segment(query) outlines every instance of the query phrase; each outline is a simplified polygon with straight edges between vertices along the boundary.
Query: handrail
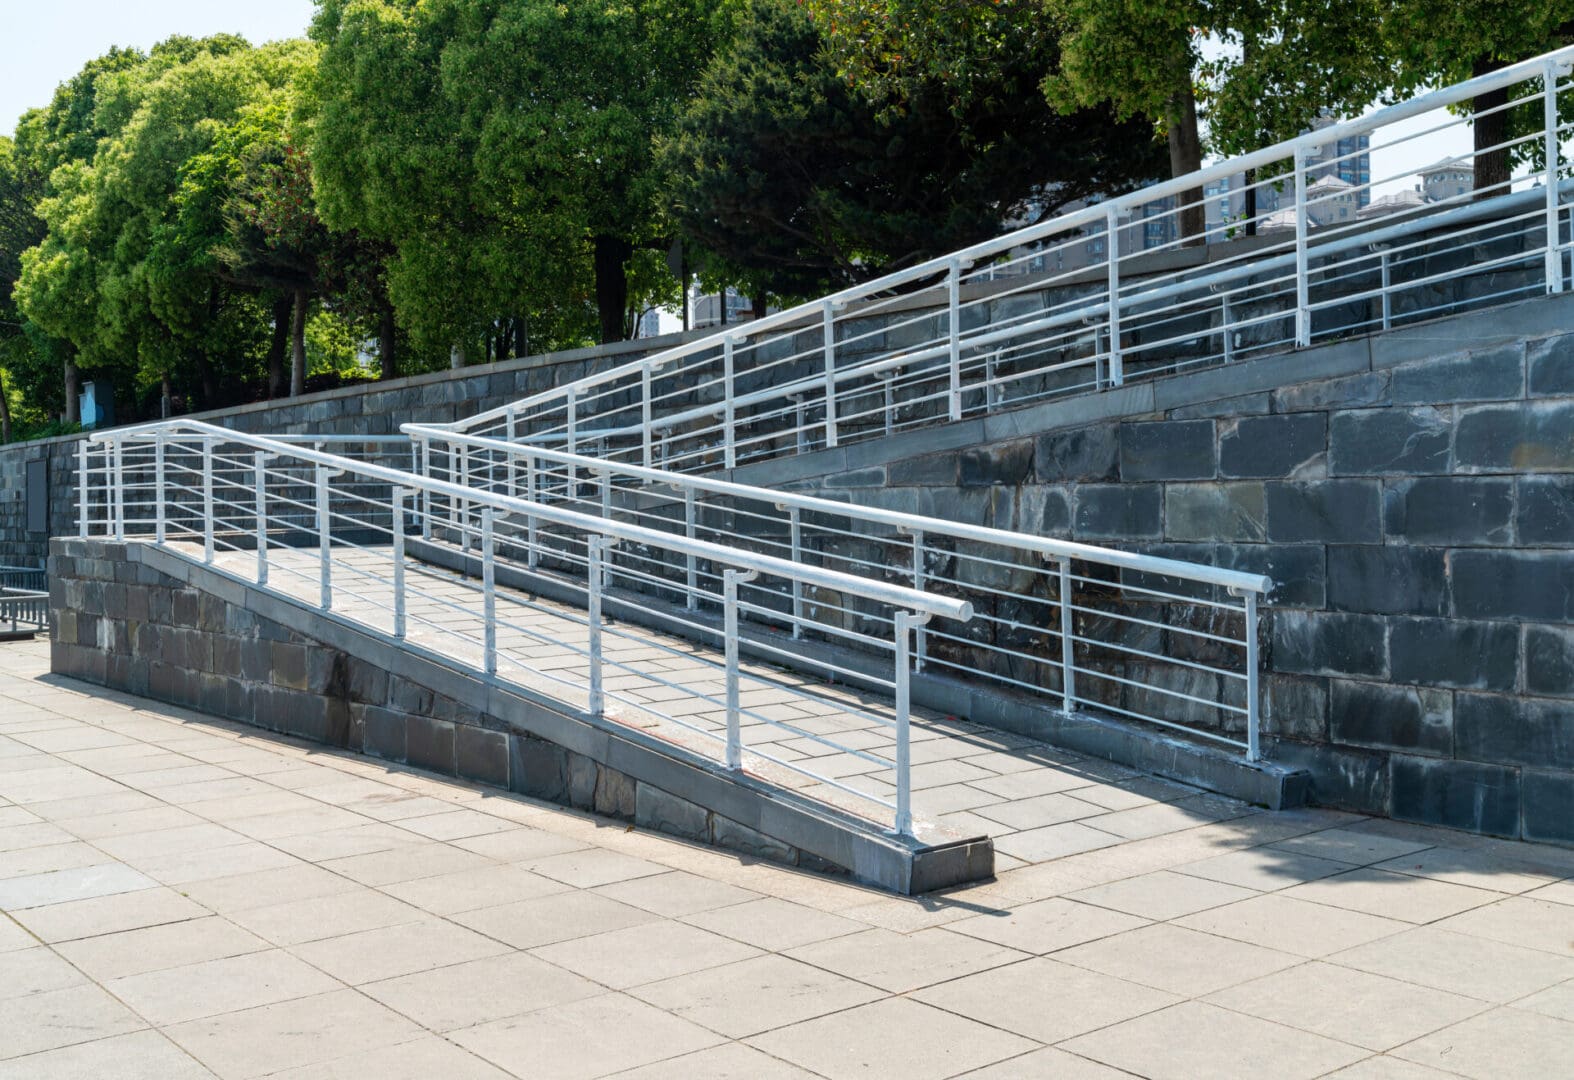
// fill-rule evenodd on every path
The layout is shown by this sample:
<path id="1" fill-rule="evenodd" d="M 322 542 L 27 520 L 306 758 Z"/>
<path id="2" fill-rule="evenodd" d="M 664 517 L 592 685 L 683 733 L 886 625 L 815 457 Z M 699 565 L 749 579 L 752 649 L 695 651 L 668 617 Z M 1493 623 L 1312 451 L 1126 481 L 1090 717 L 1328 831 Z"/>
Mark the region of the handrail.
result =
<path id="1" fill-rule="evenodd" d="M 199 421 L 166 421 L 165 435 L 186 430 L 276 454 L 285 453 L 305 461 L 409 489 L 528 516 L 615 539 L 647 545 L 747 570 L 799 581 L 822 588 L 846 592 L 877 602 L 919 613 L 966 622 L 972 618 L 973 608 L 969 602 L 844 573 L 704 541 L 694 540 L 655 530 L 405 472 L 326 453 L 297 448 L 266 436 L 243 434 Z M 90 436 L 89 441 L 110 444 L 128 437 L 138 439 L 156 438 L 159 432 L 144 428 L 127 434 L 114 431 Z"/>
<path id="2" fill-rule="evenodd" d="M 1113 214 L 1202 188 L 1211 182 L 1268 165 L 1435 110 L 1473 100 L 1479 96 L 1543 74 L 1551 66 L 1564 71 L 1574 62 L 1574 46 L 1568 46 L 1346 121 L 1339 122 L 1147 187 L 1031 225 L 764 317 L 680 345 L 631 363 L 619 365 L 453 423 L 450 429 L 463 430 L 501 418 L 511 410 L 528 408 L 612 381 L 636 370 L 656 371 L 672 361 L 720 347 L 729 338 L 737 341 L 802 324 L 806 330 L 825 309 L 839 309 L 858 299 L 886 294 L 903 286 L 977 264 L 979 260 L 1051 237 L 1108 221 Z"/>
<path id="3" fill-rule="evenodd" d="M 1227 589 L 1265 594 L 1273 587 L 1271 577 L 1110 548 L 842 502 L 780 489 L 769 490 L 694 474 L 661 470 L 532 446 L 523 448 L 503 440 L 451 431 L 439 425 L 406 423 L 401 428 L 415 439 L 438 439 L 480 449 L 532 455 L 594 473 L 611 472 L 680 490 L 706 491 L 742 499 L 772 502 L 780 508 L 792 507 L 881 523 L 899 531 L 919 531 L 1032 552 L 1047 559 L 1075 558 L 1136 571 L 1220 586 Z"/>

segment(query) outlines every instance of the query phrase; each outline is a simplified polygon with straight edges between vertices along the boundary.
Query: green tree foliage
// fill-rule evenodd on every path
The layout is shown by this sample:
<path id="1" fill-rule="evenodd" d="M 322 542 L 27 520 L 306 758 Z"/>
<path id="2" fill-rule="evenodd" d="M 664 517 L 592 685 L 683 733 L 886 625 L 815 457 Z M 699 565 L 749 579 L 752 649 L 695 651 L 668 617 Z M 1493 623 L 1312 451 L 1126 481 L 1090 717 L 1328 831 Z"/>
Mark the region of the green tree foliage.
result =
<path id="1" fill-rule="evenodd" d="M 1025 222 L 1092 193 L 1124 190 L 1158 175 L 1163 165 L 1148 128 L 1139 122 L 1116 123 L 1104 107 L 1061 114 L 1036 89 L 1046 67 L 1054 63 L 1054 38 L 1019 34 L 989 44 L 1021 51 L 996 55 L 992 78 L 959 90 L 925 66 L 899 66 L 870 86 L 849 85 L 822 51 L 821 34 L 794 0 L 754 0 L 729 48 L 715 56 L 675 137 L 664 144 L 664 168 L 677 221 L 694 244 L 718 257 L 736 281 L 780 295 L 806 295 L 886 272 L 998 234 L 1006 222 Z"/>

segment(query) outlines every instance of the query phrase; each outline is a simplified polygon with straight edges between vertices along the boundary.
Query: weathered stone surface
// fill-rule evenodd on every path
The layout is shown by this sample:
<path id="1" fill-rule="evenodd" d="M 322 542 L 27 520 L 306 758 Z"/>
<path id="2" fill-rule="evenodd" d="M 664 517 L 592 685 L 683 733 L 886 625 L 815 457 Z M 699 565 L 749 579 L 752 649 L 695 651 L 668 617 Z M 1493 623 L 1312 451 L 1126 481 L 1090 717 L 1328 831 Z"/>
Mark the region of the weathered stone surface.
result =
<path id="1" fill-rule="evenodd" d="M 1515 520 L 1520 544 L 1528 546 L 1574 546 L 1574 476 L 1525 476 L 1518 479 L 1518 506 Z"/>
<path id="2" fill-rule="evenodd" d="M 1322 464 L 1327 446 L 1327 422 L 1325 413 L 1309 412 L 1284 415 L 1243 418 L 1233 424 L 1221 421 L 1219 441 L 1219 468 L 1221 477 L 1238 478 L 1292 478 Z"/>
<path id="3" fill-rule="evenodd" d="M 1455 402 L 1512 399 L 1521 397 L 1524 389 L 1525 343 L 1517 342 L 1488 350 L 1457 354 L 1399 366 L 1391 371 L 1390 400 L 1396 404 L 1451 404 Z"/>
<path id="4" fill-rule="evenodd" d="M 1387 675 L 1387 621 L 1379 616 L 1281 610 L 1274 613 L 1272 669 L 1295 674 L 1383 677 Z"/>
<path id="5" fill-rule="evenodd" d="M 1263 484 L 1250 482 L 1198 484 L 1169 484 L 1165 490 L 1165 529 L 1168 539 L 1182 541 L 1222 540 L 1227 541 L 1262 541 L 1265 537 L 1265 505 Z"/>
<path id="6" fill-rule="evenodd" d="M 1272 409 L 1272 395 L 1266 391 L 1237 396 L 1215 401 L 1171 409 L 1166 418 L 1173 420 L 1228 418 L 1268 414 Z"/>
<path id="7" fill-rule="evenodd" d="M 711 841 L 719 846 L 753 856 L 790 864 L 795 861 L 796 851 L 791 847 L 751 828 L 714 812 L 711 816 Z"/>
<path id="8" fill-rule="evenodd" d="M 363 714 L 363 749 L 367 754 L 402 763 L 406 760 L 406 728 L 408 717 L 404 713 L 380 707 L 367 707 Z"/>
<path id="9" fill-rule="evenodd" d="M 1452 699 L 1446 691 L 1392 686 L 1384 684 L 1331 679 L 1330 734 L 1333 742 L 1377 749 L 1392 749 L 1443 757 L 1451 755 L 1453 738 Z"/>
<path id="10" fill-rule="evenodd" d="M 520 733 L 510 734 L 510 790 L 554 802 L 566 802 L 568 793 L 567 768 L 567 751 L 558 745 Z"/>
<path id="11" fill-rule="evenodd" d="M 1574 627 L 1526 625 L 1524 629 L 1524 668 L 1525 688 L 1528 693 L 1570 697 L 1574 697 Z"/>
<path id="12" fill-rule="evenodd" d="M 1574 551 L 1552 551 L 1542 552 L 1484 549 L 1467 549 L 1451 553 L 1450 560 L 1454 613 L 1460 617 L 1489 619 L 1504 618 L 1551 622 L 1574 621 Z"/>
<path id="13" fill-rule="evenodd" d="M 958 484 L 959 468 L 957 452 L 947 452 L 906 459 L 887 465 L 887 483 L 893 486 L 948 486 Z"/>
<path id="14" fill-rule="evenodd" d="M 1489 471 L 1574 471 L 1574 401 L 1540 401 L 1464 408 L 1460 412 L 1455 440 L 1456 468 L 1462 472 Z"/>
<path id="15" fill-rule="evenodd" d="M 1326 549 L 1320 544 L 1219 544 L 1212 551 L 1213 562 L 1222 567 L 1267 575 L 1273 582 L 1273 588 L 1268 600 L 1276 606 L 1316 609 L 1326 607 Z"/>
<path id="16" fill-rule="evenodd" d="M 1394 620 L 1390 625 L 1390 676 L 1396 682 L 1466 689 L 1514 691 L 1518 668 L 1518 627 L 1511 623 L 1494 623 L 1447 619 L 1407 618 Z"/>
<path id="17" fill-rule="evenodd" d="M 605 765 L 598 765 L 593 805 L 596 813 L 625 820 L 631 820 L 635 817 L 636 799 L 636 782 L 626 774 Z"/>
<path id="18" fill-rule="evenodd" d="M 1159 539 L 1162 534 L 1162 507 L 1159 485 L 1119 485 L 1079 485 L 1075 491 L 1074 533 L 1080 539 Z"/>
<path id="19" fill-rule="evenodd" d="M 488 730 L 469 724 L 457 724 L 455 728 L 455 754 L 456 772 L 460 777 L 504 788 L 509 787 L 510 748 L 507 735 L 502 732 Z"/>
<path id="20" fill-rule="evenodd" d="M 1412 543 L 1449 545 L 1507 545 L 1512 538 L 1514 507 L 1513 481 L 1507 478 L 1423 477 L 1392 482 L 1384 493 L 1384 531 L 1390 539 L 1402 538 Z"/>
<path id="21" fill-rule="evenodd" d="M 1041 485 L 1023 486 L 1017 493 L 1017 517 L 1015 527 L 1020 531 L 1034 535 L 1064 538 L 1071 534 L 1071 508 L 1070 493 L 1066 488 Z"/>
<path id="22" fill-rule="evenodd" d="M 1449 471 L 1451 418 L 1445 410 L 1431 408 L 1391 409 L 1338 411 L 1332 415 L 1329 428 L 1329 473 L 1336 476 L 1427 474 L 1443 473 Z"/>
<path id="23" fill-rule="evenodd" d="M 1214 423 L 1208 420 L 1125 423 L 1120 426 L 1120 477 L 1124 481 L 1211 479 L 1216 473 Z"/>
<path id="24" fill-rule="evenodd" d="M 966 449 L 959 455 L 959 481 L 964 486 L 1013 485 L 1022 483 L 1029 475 L 1033 467 L 1034 441 L 1025 439 L 1016 441 Z"/>
<path id="25" fill-rule="evenodd" d="M 1280 740 L 1270 748 L 1270 759 L 1288 766 L 1307 769 L 1312 775 L 1311 799 L 1319 805 L 1365 813 L 1387 813 L 1389 808 L 1389 752 Z"/>
<path id="26" fill-rule="evenodd" d="M 1470 762 L 1437 760 L 1397 755 L 1391 759 L 1391 812 L 1396 819 L 1435 824 L 1506 837 L 1519 835 L 1520 775 L 1518 770 Z"/>
<path id="27" fill-rule="evenodd" d="M 1319 742 L 1328 739 L 1329 682 L 1323 679 L 1274 674 L 1264 680 L 1263 719 L 1265 733 L 1280 737 Z"/>
<path id="28" fill-rule="evenodd" d="M 406 749 L 406 760 L 410 765 L 453 776 L 456 772 L 454 749 L 455 741 L 454 724 L 422 716 L 411 716 L 407 724 Z"/>
<path id="29" fill-rule="evenodd" d="M 636 790 L 634 816 L 635 823 L 641 827 L 689 839 L 705 841 L 709 839 L 709 812 L 702 806 L 680 798 L 648 784 L 639 783 Z"/>
<path id="30" fill-rule="evenodd" d="M 1526 768 L 1521 771 L 1522 834 L 1525 840 L 1574 845 L 1574 774 Z"/>
<path id="31" fill-rule="evenodd" d="M 1328 602 L 1333 610 L 1382 613 L 1443 615 L 1447 610 L 1448 598 L 1444 553 L 1441 549 L 1391 545 L 1337 545 L 1328 547 Z"/>
<path id="32" fill-rule="evenodd" d="M 1380 487 L 1376 480 L 1338 480 L 1314 483 L 1269 482 L 1265 486 L 1268 541 L 1276 543 L 1320 542 L 1333 543 L 1377 543 L 1381 540 Z"/>
<path id="33" fill-rule="evenodd" d="M 1515 764 L 1546 768 L 1574 769 L 1574 729 L 1567 702 L 1551 699 L 1460 692 L 1455 695 L 1455 756 L 1462 759 L 1501 764 Z"/>
<path id="34" fill-rule="evenodd" d="M 1345 376 L 1340 378 L 1304 383 L 1275 390 L 1273 394 L 1276 409 L 1283 413 L 1330 408 L 1347 408 L 1387 403 L 1389 374 L 1385 370 Z"/>
<path id="35" fill-rule="evenodd" d="M 1530 342 L 1527 347 L 1527 388 L 1531 397 L 1559 396 L 1574 396 L 1574 334 Z"/>
<path id="36" fill-rule="evenodd" d="M 1043 435 L 1037 441 L 1035 453 L 1035 476 L 1042 483 L 1111 481 L 1118 478 L 1120 444 L 1116 425 L 1105 424 Z"/>

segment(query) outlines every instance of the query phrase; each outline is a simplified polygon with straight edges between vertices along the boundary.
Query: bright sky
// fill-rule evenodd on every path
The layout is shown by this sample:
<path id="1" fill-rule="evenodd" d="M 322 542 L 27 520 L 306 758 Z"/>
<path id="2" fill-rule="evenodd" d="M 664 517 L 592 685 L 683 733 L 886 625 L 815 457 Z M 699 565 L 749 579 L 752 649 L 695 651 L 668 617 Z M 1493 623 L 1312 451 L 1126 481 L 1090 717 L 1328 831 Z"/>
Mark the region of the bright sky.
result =
<path id="1" fill-rule="evenodd" d="M 238 33 L 254 44 L 304 35 L 314 11 L 313 0 L 0 0 L 0 133 L 10 134 L 23 111 L 47 103 L 58 85 L 76 73 L 84 63 L 118 45 L 146 48 L 175 33 L 198 37 L 220 32 Z"/>

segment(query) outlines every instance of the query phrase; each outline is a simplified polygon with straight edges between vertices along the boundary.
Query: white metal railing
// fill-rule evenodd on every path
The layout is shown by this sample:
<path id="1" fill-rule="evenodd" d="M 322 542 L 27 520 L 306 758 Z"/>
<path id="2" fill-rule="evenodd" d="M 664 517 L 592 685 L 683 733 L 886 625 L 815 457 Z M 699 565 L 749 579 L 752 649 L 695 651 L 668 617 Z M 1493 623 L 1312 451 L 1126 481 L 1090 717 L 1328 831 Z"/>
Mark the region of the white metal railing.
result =
<path id="1" fill-rule="evenodd" d="M 1073 711 L 1092 708 L 1191 733 L 1259 756 L 1258 604 L 1272 584 L 1266 576 L 728 482 L 448 431 L 437 425 L 407 425 L 427 470 L 469 491 L 499 492 L 538 504 L 570 506 L 606 521 L 627 521 L 671 534 L 768 552 L 800 565 L 806 562 L 969 600 L 975 615 L 969 623 L 916 628 L 914 670 L 956 677 Z M 780 579 L 753 587 L 743 612 L 801 640 L 829 622 L 854 629 L 871 616 L 866 604 Z M 721 571 L 691 556 L 672 559 L 667 551 L 619 551 L 617 572 L 630 588 L 677 595 L 690 607 L 724 587 Z M 462 503 L 436 508 L 427 521 L 461 520 L 471 512 Z M 558 564 L 583 574 L 584 565 L 560 559 Z"/>
<path id="2" fill-rule="evenodd" d="M 0 624 L 10 633 L 45 630 L 48 624 L 49 595 L 46 569 L 33 567 L 0 566 Z"/>
<path id="3" fill-rule="evenodd" d="M 1198 366 L 1218 364 L 1568 288 L 1569 185 L 1558 181 L 1564 165 L 1571 47 L 1101 203 L 1061 214 L 1051 220 L 447 425 L 451 430 L 543 445 L 651 468 L 696 472 L 838 445 L 924 425 L 947 422 Z M 1440 137 L 1470 145 L 1472 126 L 1496 115 L 1510 134 L 1491 148 L 1454 155 L 1455 171 L 1467 177 L 1481 154 L 1507 155 L 1509 178 L 1476 190 L 1467 183 L 1434 183 L 1427 202 L 1414 195 Z M 1194 189 L 1225 208 L 1210 214 L 1206 237 L 1181 238 L 1179 196 Z M 1478 96 L 1505 90 L 1506 103 L 1476 112 Z M 1256 195 L 1257 213 L 1243 209 L 1247 190 Z"/>
<path id="4" fill-rule="evenodd" d="M 605 719 L 611 702 L 714 742 L 728 768 L 742 769 L 745 753 L 890 809 L 897 832 L 912 833 L 909 720 L 910 651 L 913 632 L 936 618 L 964 623 L 973 617 L 969 601 L 763 552 L 602 517 L 500 491 L 471 487 L 193 421 L 172 421 L 93 435 L 82 444 L 80 535 L 144 540 L 180 551 L 277 591 L 298 595 L 305 583 L 316 606 L 415 648 L 434 646 L 482 676 L 583 694 L 587 714 Z M 740 666 L 739 643 L 769 651 L 771 642 L 753 640 L 738 616 L 751 607 L 738 590 L 757 581 L 785 590 L 817 590 L 855 597 L 868 606 L 868 618 L 856 630 L 807 615 L 802 624 L 812 632 L 890 655 L 890 677 L 858 676 L 895 701 L 889 713 L 801 683 L 788 686 Z M 680 655 L 711 667 L 719 692 L 665 680 L 653 665 L 617 659 L 615 643 L 661 648 L 658 640 L 602 618 L 602 605 L 614 583 L 612 552 L 625 550 L 681 561 L 700 560 L 724 581 L 721 596 L 704 589 L 693 599 L 720 608 L 724 630 L 696 621 L 695 630 L 722 639 L 723 657 Z M 745 742 L 744 731 L 757 726 L 811 740 L 891 770 L 894 798 L 869 793 L 816 770 L 814 759 L 788 760 Z M 584 629 L 583 643 L 533 628 L 534 615 L 564 613 L 522 592 L 498 589 L 498 572 L 539 578 L 541 562 L 566 559 L 585 567 L 577 588 L 585 615 L 569 622 Z M 747 703 L 750 686 L 847 712 L 891 731 L 892 754 L 887 758 Z M 480 560 L 480 579 L 416 573 L 407 548 L 412 539 L 435 532 L 454 537 Z M 668 708 L 612 686 L 618 674 L 632 674 L 711 705 L 725 718 L 718 728 L 697 722 L 690 711 Z M 531 647 L 569 650 L 585 660 L 583 677 L 537 661 Z M 523 649 L 500 648 L 500 633 L 525 644 Z M 622 591 L 618 602 L 638 606 L 640 594 Z M 474 599 L 453 598 L 452 587 Z"/>

